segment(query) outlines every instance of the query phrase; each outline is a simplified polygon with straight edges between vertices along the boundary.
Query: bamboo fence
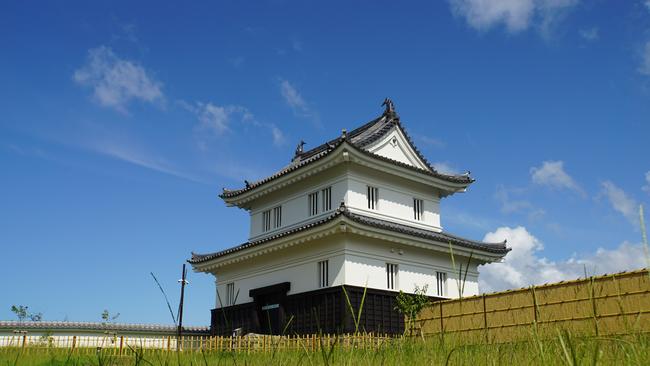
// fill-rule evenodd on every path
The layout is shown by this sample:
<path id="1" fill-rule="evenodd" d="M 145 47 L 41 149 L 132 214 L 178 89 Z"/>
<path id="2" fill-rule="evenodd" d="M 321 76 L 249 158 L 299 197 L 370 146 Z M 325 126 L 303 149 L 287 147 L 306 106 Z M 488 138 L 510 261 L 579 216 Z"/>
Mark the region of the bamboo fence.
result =
<path id="1" fill-rule="evenodd" d="M 334 344 L 345 349 L 363 349 L 377 350 L 386 345 L 392 339 L 390 335 L 370 334 L 316 335 L 278 336 L 266 335 L 250 335 L 234 337 L 208 336 L 187 336 L 182 338 L 180 350 L 185 351 L 228 352 L 244 353 L 281 351 L 320 352 L 322 348 L 328 349 Z M 170 336 L 158 337 L 98 336 L 53 336 L 13 335 L 11 336 L 0 336 L 0 347 L 32 349 L 55 348 L 67 349 L 76 352 L 100 352 L 117 355 L 130 354 L 137 352 L 177 351 L 177 338 Z"/>
<path id="2" fill-rule="evenodd" d="M 521 289 L 445 301 L 434 303 L 422 312 L 414 324 L 425 335 L 448 335 L 463 342 L 473 343 L 480 342 L 507 342 L 529 339 L 532 335 L 542 337 L 557 336 L 558 330 L 566 330 L 578 335 L 616 335 L 650 331 L 650 277 L 646 269 L 636 271 L 561 282 Z"/>

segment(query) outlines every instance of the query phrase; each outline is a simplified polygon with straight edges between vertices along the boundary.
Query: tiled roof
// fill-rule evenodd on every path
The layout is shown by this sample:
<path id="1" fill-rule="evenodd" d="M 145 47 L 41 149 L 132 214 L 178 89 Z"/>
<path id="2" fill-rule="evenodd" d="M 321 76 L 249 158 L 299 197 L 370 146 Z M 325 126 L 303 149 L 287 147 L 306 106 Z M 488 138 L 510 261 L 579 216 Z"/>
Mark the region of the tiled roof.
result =
<path id="1" fill-rule="evenodd" d="M 494 243 L 488 243 L 467 239 L 443 232 L 439 232 L 423 229 L 357 214 L 350 211 L 343 205 L 341 207 L 328 216 L 320 220 L 267 237 L 254 241 L 247 242 L 237 246 L 228 249 L 213 253 L 203 254 L 192 253 L 192 257 L 188 262 L 192 264 L 196 264 L 204 262 L 265 243 L 279 238 L 284 237 L 322 225 L 331 221 L 340 216 L 344 216 L 355 222 L 377 228 L 414 236 L 439 242 L 450 243 L 471 249 L 475 249 L 492 253 L 505 255 L 511 249 L 506 247 L 506 242 Z"/>
<path id="2" fill-rule="evenodd" d="M 305 166 L 324 157 L 337 148 L 345 140 L 362 152 L 372 157 L 427 174 L 440 179 L 455 183 L 472 183 L 474 180 L 467 175 L 452 175 L 440 173 L 434 169 L 417 148 L 408 134 L 402 126 L 397 116 L 393 114 L 385 114 L 380 117 L 373 120 L 351 131 L 301 154 L 297 157 L 288 165 L 269 177 L 253 182 L 248 183 L 247 186 L 241 189 L 229 190 L 224 188 L 221 198 L 229 198 L 239 195 Z M 427 169 L 423 169 L 416 167 L 363 150 L 365 147 L 379 140 L 394 128 L 399 128 L 406 138 L 418 157 L 426 164 Z"/>
<path id="3" fill-rule="evenodd" d="M 21 322 L 17 321 L 0 321 L 0 329 L 23 330 L 78 330 L 101 331 L 109 331 L 159 333 L 173 333 L 177 331 L 177 326 L 173 325 L 151 324 L 113 323 L 89 322 L 48 321 L 25 321 Z M 184 326 L 182 332 L 196 334 L 201 333 L 209 333 L 209 327 L 205 326 Z"/>

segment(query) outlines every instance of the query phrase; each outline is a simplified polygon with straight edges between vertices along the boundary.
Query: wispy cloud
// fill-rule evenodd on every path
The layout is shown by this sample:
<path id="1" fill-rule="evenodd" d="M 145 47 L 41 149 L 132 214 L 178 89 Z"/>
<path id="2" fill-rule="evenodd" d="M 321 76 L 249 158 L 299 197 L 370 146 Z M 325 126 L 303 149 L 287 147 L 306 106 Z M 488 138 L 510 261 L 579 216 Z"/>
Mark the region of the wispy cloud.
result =
<path id="1" fill-rule="evenodd" d="M 212 136 L 221 136 L 230 130 L 233 118 L 237 117 L 239 121 L 246 122 L 250 122 L 255 121 L 253 114 L 245 107 L 233 105 L 220 106 L 210 102 L 205 103 L 201 102 L 190 103 L 183 101 L 178 101 L 178 104 L 183 108 L 191 112 L 197 117 L 199 124 L 195 127 L 203 136 L 206 132 Z"/>
<path id="2" fill-rule="evenodd" d="M 74 72 L 73 80 L 80 85 L 91 88 L 93 92 L 93 97 L 100 105 L 111 108 L 123 113 L 127 113 L 127 106 L 133 100 L 138 100 L 149 103 L 161 102 L 164 98 L 162 90 L 162 83 L 155 79 L 141 65 L 136 62 L 119 58 L 109 47 L 101 46 L 89 50 L 86 64 Z"/>
<path id="3" fill-rule="evenodd" d="M 268 126 L 270 127 L 273 139 L 274 145 L 279 146 L 283 146 L 286 142 L 286 138 L 283 132 L 276 126 L 272 124 Z"/>
<path id="4" fill-rule="evenodd" d="M 572 190 L 579 193 L 584 196 L 585 194 L 582 189 L 568 173 L 564 169 L 564 161 L 544 161 L 541 167 L 534 167 L 530 168 L 531 177 L 534 184 L 545 186 L 555 189 L 565 189 Z"/>
<path id="5" fill-rule="evenodd" d="M 242 56 L 238 56 L 236 57 L 235 57 L 228 59 L 229 63 L 234 67 L 237 68 L 241 67 L 244 63 L 245 62 L 245 58 Z"/>
<path id="6" fill-rule="evenodd" d="M 518 33 L 527 29 L 534 23 L 543 36 L 548 36 L 552 28 L 563 16 L 566 11 L 578 3 L 578 0 L 449 0 L 452 13 L 456 16 L 464 18 L 470 27 L 480 31 L 487 31 L 502 24 L 509 33 Z"/>
<path id="7" fill-rule="evenodd" d="M 458 169 L 457 169 L 449 163 L 447 162 L 433 162 L 432 165 L 436 171 L 437 171 L 444 174 L 458 174 Z"/>
<path id="8" fill-rule="evenodd" d="M 511 197 L 514 195 L 521 195 L 527 190 L 523 188 L 507 188 L 502 185 L 498 185 L 494 197 L 501 204 L 500 211 L 505 214 L 518 213 L 527 214 L 529 220 L 533 221 L 538 220 L 545 216 L 546 212 L 545 210 L 534 206 L 530 201 L 523 199 Z"/>
<path id="9" fill-rule="evenodd" d="M 547 283 L 583 277 L 586 268 L 588 275 L 611 273 L 646 267 L 643 245 L 624 242 L 614 249 L 598 248 L 595 253 L 580 256 L 574 255 L 566 260 L 552 261 L 543 256 L 544 245 L 538 238 L 534 236 L 524 227 L 500 227 L 494 231 L 486 234 L 483 240 L 487 242 L 500 242 L 507 239 L 507 246 L 513 249 L 505 257 L 503 263 L 495 263 L 479 266 L 479 284 L 482 292 L 496 291 L 523 287 L 535 284 Z"/>
<path id="10" fill-rule="evenodd" d="M 296 114 L 309 114 L 309 108 L 302 96 L 294 86 L 287 80 L 280 80 L 280 87 L 281 93 L 286 102 L 292 109 Z"/>
<path id="11" fill-rule="evenodd" d="M 638 72 L 646 76 L 650 76 L 650 41 L 646 42 L 642 51 L 641 59 L 641 63 L 638 69 Z"/>
<path id="12" fill-rule="evenodd" d="M 268 129 L 276 146 L 282 146 L 285 142 L 285 137 L 281 129 L 275 125 L 270 123 L 263 123 L 257 120 L 254 114 L 246 107 L 235 105 L 227 105 L 223 106 L 217 105 L 211 102 L 206 103 L 202 102 L 189 103 L 185 101 L 178 101 L 179 105 L 192 113 L 197 117 L 198 123 L 195 127 L 195 131 L 196 139 L 201 149 L 205 149 L 209 141 L 214 138 L 219 137 L 227 133 L 233 128 L 236 123 L 242 124 L 247 123 L 257 127 Z"/>
<path id="13" fill-rule="evenodd" d="M 642 190 L 650 194 L 650 171 L 649 171 L 645 173 L 645 184 L 642 188 Z"/>
<path id="14" fill-rule="evenodd" d="M 579 33 L 581 37 L 587 41 L 591 42 L 595 41 L 599 39 L 599 31 L 598 27 L 591 27 L 593 28 L 579 30 Z"/>
<path id="15" fill-rule="evenodd" d="M 119 142 L 109 141 L 96 141 L 92 143 L 87 143 L 84 147 L 96 153 L 129 163 L 152 170 L 187 180 L 204 184 L 209 184 L 204 180 L 191 174 L 181 171 L 172 164 L 164 159 L 147 152 L 142 149 L 135 146 L 125 144 L 123 141 Z"/>
<path id="16" fill-rule="evenodd" d="M 635 226 L 639 226 L 638 217 L 638 205 L 636 201 L 628 196 L 626 192 L 610 181 L 602 182 L 602 189 L 601 194 L 607 198 L 614 210 L 620 213 Z"/>
<path id="17" fill-rule="evenodd" d="M 315 123 L 319 123 L 318 119 L 318 115 L 305 100 L 301 94 L 294 85 L 285 79 L 280 79 L 280 83 L 279 83 L 281 95 L 287 104 L 292 110 L 295 115 L 306 118 L 311 118 Z"/>
<path id="18" fill-rule="evenodd" d="M 415 135 L 416 140 L 423 145 L 435 148 L 443 148 L 446 146 L 445 142 L 440 139 L 423 135 Z"/>

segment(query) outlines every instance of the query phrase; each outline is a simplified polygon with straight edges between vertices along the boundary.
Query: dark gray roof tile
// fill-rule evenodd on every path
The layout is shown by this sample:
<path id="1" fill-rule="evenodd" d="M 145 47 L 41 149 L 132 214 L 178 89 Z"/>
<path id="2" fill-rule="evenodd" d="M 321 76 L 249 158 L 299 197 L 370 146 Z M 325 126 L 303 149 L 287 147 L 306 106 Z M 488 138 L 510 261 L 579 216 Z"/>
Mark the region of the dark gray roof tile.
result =
<path id="1" fill-rule="evenodd" d="M 467 175 L 455 175 L 443 174 L 434 169 L 417 148 L 408 134 L 402 126 L 397 116 L 385 114 L 347 133 L 345 137 L 341 136 L 316 147 L 303 153 L 288 165 L 269 177 L 250 183 L 245 188 L 231 190 L 225 188 L 220 196 L 222 198 L 228 198 L 235 197 L 305 166 L 324 157 L 346 140 L 353 146 L 370 156 L 404 167 L 418 171 L 449 182 L 458 183 L 472 183 L 474 180 Z M 364 147 L 370 145 L 380 139 L 394 128 L 399 128 L 406 138 L 418 157 L 425 163 L 427 169 L 422 169 L 366 151 Z"/>
<path id="2" fill-rule="evenodd" d="M 187 261 L 192 264 L 196 264 L 204 262 L 252 247 L 316 227 L 332 221 L 339 216 L 344 216 L 355 222 L 373 227 L 401 233 L 435 241 L 457 245 L 471 249 L 475 249 L 497 254 L 505 254 L 512 249 L 506 247 L 506 242 L 494 243 L 488 243 L 467 239 L 447 233 L 423 229 L 357 214 L 351 212 L 343 205 L 332 214 L 320 220 L 267 237 L 255 241 L 247 242 L 231 248 L 213 253 L 203 254 L 192 253 L 192 257 Z"/>

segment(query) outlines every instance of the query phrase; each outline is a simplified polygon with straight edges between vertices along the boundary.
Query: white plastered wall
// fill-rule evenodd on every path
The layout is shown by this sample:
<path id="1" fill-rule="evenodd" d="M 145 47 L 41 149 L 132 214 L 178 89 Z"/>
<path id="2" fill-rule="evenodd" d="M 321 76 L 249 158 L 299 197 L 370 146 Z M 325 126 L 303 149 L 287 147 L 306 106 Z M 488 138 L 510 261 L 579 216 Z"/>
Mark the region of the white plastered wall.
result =
<path id="1" fill-rule="evenodd" d="M 436 272 L 445 272 L 447 276 L 445 297 L 455 298 L 459 296 L 458 267 L 454 270 L 449 254 L 389 242 L 362 236 L 351 236 L 346 240 L 345 263 L 345 284 L 387 290 L 386 267 L 386 263 L 398 264 L 397 287 L 393 290 L 413 293 L 416 284 L 420 288 L 427 284 L 427 296 L 438 296 L 436 289 Z M 464 283 L 463 296 L 475 295 L 479 293 L 477 263 L 472 260 Z M 456 256 L 455 260 L 457 266 L 463 265 L 463 272 L 468 258 Z"/>
<path id="2" fill-rule="evenodd" d="M 249 240 L 255 240 L 279 232 L 303 225 L 308 222 L 320 219 L 332 213 L 340 204 L 347 192 L 346 168 L 341 166 L 323 172 L 302 181 L 294 183 L 290 188 L 286 188 L 270 194 L 256 201 L 250 213 L 251 220 Z M 263 212 L 279 205 L 282 205 L 282 227 L 265 232 L 262 229 Z M 308 215 L 308 195 L 314 192 L 319 192 L 319 213 L 313 217 Z M 322 206 L 322 189 L 331 186 L 331 210 L 324 211 Z"/>
<path id="3" fill-rule="evenodd" d="M 348 208 L 361 214 L 382 219 L 435 231 L 441 231 L 440 212 L 440 199 L 436 190 L 430 187 L 409 181 L 391 174 L 373 170 L 353 164 L 349 164 L 336 167 L 294 184 L 290 189 L 284 189 L 274 192 L 255 201 L 250 216 L 250 233 L 249 240 L 255 240 L 321 219 L 330 214 L 344 201 Z M 263 212 L 282 205 L 282 227 L 263 232 L 262 228 Z M 377 210 L 369 210 L 367 204 L 367 185 L 378 188 L 379 203 Z M 319 213 L 313 217 L 308 215 L 308 194 L 319 191 Z M 331 198 L 332 208 L 324 212 L 322 205 L 322 189 L 332 187 Z M 423 215 L 421 220 L 415 220 L 413 210 L 413 198 L 421 199 L 423 203 Z"/>
<path id="4" fill-rule="evenodd" d="M 380 172 L 357 166 L 352 166 L 348 175 L 346 205 L 352 210 L 360 213 L 369 216 L 435 231 L 441 231 L 440 214 L 440 199 L 434 189 L 404 180 L 389 174 L 384 174 Z M 368 209 L 367 198 L 367 185 L 378 188 L 378 208 L 374 210 Z M 422 199 L 424 212 L 421 220 L 414 220 L 413 203 L 414 198 Z"/>
<path id="5" fill-rule="evenodd" d="M 226 306 L 226 284 L 234 283 L 235 294 L 239 290 L 235 305 L 254 301 L 249 295 L 249 290 L 273 285 L 289 281 L 291 285 L 288 295 L 311 291 L 318 289 L 318 277 L 317 262 L 329 259 L 329 280 L 330 286 L 338 286 L 344 284 L 344 246 L 339 234 L 320 239 L 283 249 L 217 269 L 213 273 L 216 278 L 216 288 L 220 295 L 216 295 L 215 308 L 221 307 L 219 297 Z"/>

